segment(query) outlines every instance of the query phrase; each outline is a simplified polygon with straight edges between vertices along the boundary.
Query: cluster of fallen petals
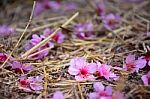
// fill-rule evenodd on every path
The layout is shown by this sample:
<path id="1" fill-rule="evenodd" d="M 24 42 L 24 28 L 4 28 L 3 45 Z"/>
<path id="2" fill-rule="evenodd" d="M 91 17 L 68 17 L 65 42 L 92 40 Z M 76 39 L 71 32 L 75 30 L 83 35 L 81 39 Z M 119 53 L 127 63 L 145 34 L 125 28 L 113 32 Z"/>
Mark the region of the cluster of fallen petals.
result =
<path id="1" fill-rule="evenodd" d="M 89 22 L 90 23 L 81 23 L 74 26 L 74 36 L 82 40 L 84 40 L 88 38 L 92 38 L 96 36 L 91 32 L 95 29 L 94 28 L 93 24 Z"/>
<path id="2" fill-rule="evenodd" d="M 12 69 L 15 70 L 16 73 L 20 74 L 28 72 L 32 70 L 33 68 L 34 67 L 30 64 L 24 64 L 18 61 L 14 61 L 16 60 L 13 61 L 9 63 L 8 62 L 9 66 L 11 66 Z"/>
<path id="3" fill-rule="evenodd" d="M 140 71 L 138 70 L 141 69 L 145 67 L 147 62 L 145 58 L 143 57 L 145 56 L 142 56 L 136 59 L 135 56 L 135 55 L 130 54 L 126 57 L 125 62 L 123 66 L 124 69 L 128 71 L 133 73 L 133 72 L 137 71 L 136 72 Z"/>
<path id="4" fill-rule="evenodd" d="M 71 59 L 70 63 L 70 67 L 68 69 L 69 74 L 74 75 L 76 80 L 80 81 L 85 80 L 93 80 L 97 78 L 97 77 L 104 78 L 108 80 L 116 80 L 118 78 L 111 70 L 111 66 L 110 66 L 106 64 L 101 64 L 100 62 L 96 62 L 88 63 L 84 57 L 78 57 Z M 94 76 L 95 75 L 97 76 Z"/>
<path id="5" fill-rule="evenodd" d="M 48 43 L 38 49 L 33 53 L 31 54 L 37 53 L 39 54 L 36 54 L 31 57 L 28 58 L 36 60 L 34 59 L 40 59 L 48 55 L 49 54 L 49 50 L 45 50 L 43 49 L 49 48 L 53 48 L 54 46 L 55 41 L 57 43 L 62 43 L 63 42 L 65 37 L 60 30 L 59 32 L 58 30 L 57 34 L 52 37 L 52 39 L 54 42 L 49 41 Z M 53 30 L 48 28 L 47 28 L 43 31 L 43 35 L 39 35 L 35 34 L 32 35 L 32 39 L 27 43 L 25 49 L 26 51 L 30 49 L 39 43 L 47 37 L 51 35 L 53 32 Z M 41 53 L 38 53 L 39 52 Z"/>
<path id="6" fill-rule="evenodd" d="M 71 2 L 65 2 L 65 4 L 62 3 L 61 0 L 37 0 L 34 12 L 34 16 L 38 16 L 39 15 L 43 12 L 47 10 L 57 11 L 63 8 L 65 11 L 72 10 L 77 8 L 77 5 L 75 3 Z"/>
<path id="7" fill-rule="evenodd" d="M 118 80 L 119 76 L 113 72 L 112 67 L 112 66 L 98 61 L 94 62 L 90 62 L 85 59 L 87 58 L 81 57 L 76 57 L 72 59 L 71 59 L 69 68 L 68 69 L 68 73 L 74 77 L 75 77 L 75 80 L 80 81 L 86 81 L 91 80 L 93 81 L 97 79 L 104 79 L 108 81 L 114 81 Z M 29 92 L 30 91 L 42 91 L 43 89 L 43 84 L 44 80 L 42 75 L 34 76 L 30 76 L 26 75 L 27 73 L 31 71 L 34 67 L 33 65 L 21 62 L 11 57 L 8 61 L 7 64 L 13 72 L 14 72 L 20 76 L 18 80 L 19 86 L 19 88 Z M 127 71 L 130 73 L 139 72 L 139 71 L 147 66 L 150 66 L 150 53 L 149 53 L 144 56 L 136 57 L 136 56 L 132 54 L 128 54 L 125 59 L 123 63 L 122 70 Z M 121 16 L 117 14 L 111 13 L 107 13 L 106 10 L 105 4 L 102 0 L 98 3 L 96 3 L 96 10 L 99 16 L 101 17 L 102 21 L 104 27 L 109 30 L 114 29 L 120 26 L 121 20 Z M 89 94 L 89 99 L 124 99 L 123 97 L 123 93 L 122 93 L 118 91 L 113 91 L 113 88 L 110 86 L 106 86 L 104 85 L 100 82 L 96 82 L 93 84 L 94 90 L 94 92 L 90 93 Z M 41 52 L 28 58 L 35 60 L 36 59 L 41 59 L 48 55 L 49 54 L 49 50 L 43 50 L 45 49 L 54 47 L 56 43 L 59 44 L 63 42 L 65 38 L 64 33 L 63 35 L 62 31 L 58 31 L 52 38 L 53 39 L 46 44 L 38 49 L 33 53 L 32 54 L 39 52 Z M 85 40 L 89 38 L 93 38 L 97 36 L 93 34 L 94 26 L 91 21 L 86 23 L 82 23 L 76 24 L 73 28 L 73 37 L 78 38 L 82 40 Z M 39 0 L 38 0 L 36 4 L 34 15 L 36 16 L 38 15 L 45 10 L 50 9 L 56 10 L 60 9 L 61 4 L 59 1 Z M 43 35 L 33 34 L 31 39 L 30 40 L 26 45 L 25 49 L 26 51 L 30 49 L 35 46 L 47 37 L 51 35 L 54 31 L 53 29 L 47 28 L 43 31 Z M 15 29 L 7 25 L 1 25 L 0 28 L 0 36 L 3 37 L 11 36 L 15 31 Z M 142 80 L 144 85 L 149 85 L 150 83 L 150 71 L 149 71 L 141 76 L 141 80 Z M 52 99 L 64 99 L 64 94 L 60 91 L 56 91 L 53 95 Z M 0 54 L 0 62 L 2 63 L 8 58 L 7 54 L 1 53 Z M 66 6 L 66 9 L 73 9 L 76 7 L 73 3 L 72 5 L 68 4 L 71 6 Z M 134 2 L 140 2 L 143 0 L 125 0 L 123 1 Z M 150 37 L 150 32 L 147 32 L 147 37 Z"/>
<path id="8" fill-rule="evenodd" d="M 10 67 L 10 70 L 11 68 L 13 72 L 13 69 L 15 73 L 20 75 L 19 80 L 18 78 L 19 82 L 20 87 L 19 88 L 24 90 L 25 91 L 39 91 L 43 89 L 43 76 L 34 76 L 28 77 L 26 74 L 31 71 L 34 67 L 30 64 L 22 63 L 16 60 L 15 58 L 11 57 L 10 58 L 7 63 L 8 67 Z M 6 61 L 6 60 L 8 57 L 8 55 L 3 53 L 0 53 L 0 62 L 2 62 Z"/>
<path id="9" fill-rule="evenodd" d="M 28 77 L 25 75 L 21 75 L 21 77 L 19 79 L 19 84 L 20 84 L 19 88 L 24 90 L 25 91 L 29 92 L 32 91 L 39 91 L 43 90 L 43 76 L 36 76 Z"/>
<path id="10" fill-rule="evenodd" d="M 121 23 L 121 16 L 117 14 L 112 13 L 108 13 L 106 12 L 106 8 L 104 0 L 100 0 L 99 2 L 96 2 L 96 11 L 101 18 L 102 20 L 103 25 L 106 29 L 111 30 L 119 27 Z"/>
<path id="11" fill-rule="evenodd" d="M 94 90 L 95 91 L 89 94 L 89 99 L 124 99 L 123 94 L 120 92 L 119 91 L 113 92 L 113 88 L 110 86 L 106 86 L 106 87 L 100 82 L 96 82 L 93 84 Z"/>

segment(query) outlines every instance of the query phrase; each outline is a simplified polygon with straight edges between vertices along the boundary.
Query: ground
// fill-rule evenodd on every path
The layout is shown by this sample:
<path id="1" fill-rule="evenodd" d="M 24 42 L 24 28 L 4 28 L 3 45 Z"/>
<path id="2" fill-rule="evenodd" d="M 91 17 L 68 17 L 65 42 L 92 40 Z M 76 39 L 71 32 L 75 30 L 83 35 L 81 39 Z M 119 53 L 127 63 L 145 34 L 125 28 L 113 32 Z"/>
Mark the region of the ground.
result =
<path id="1" fill-rule="evenodd" d="M 123 66 L 123 62 L 125 58 L 130 52 L 138 56 L 146 55 L 145 54 L 150 51 L 150 39 L 145 35 L 150 28 L 150 4 L 149 0 L 138 3 L 121 2 L 123 0 L 106 0 L 105 3 L 107 7 L 107 13 L 113 12 L 119 14 L 122 18 L 122 22 L 120 26 L 115 29 L 111 31 L 108 30 L 103 27 L 101 19 L 95 10 L 95 6 L 92 0 L 62 0 L 63 3 L 68 2 L 75 2 L 78 6 L 73 10 L 66 11 L 62 8 L 61 10 L 55 11 L 50 9 L 45 11 L 38 16 L 32 18 L 31 22 L 19 44 L 12 54 L 18 61 L 25 63 L 29 63 L 34 65 L 34 69 L 28 73 L 29 76 L 42 75 L 47 78 L 45 83 L 44 79 L 44 85 L 47 84 L 46 87 L 46 97 L 52 97 L 53 91 L 60 90 L 64 93 L 66 98 L 70 99 L 88 99 L 88 93 L 93 92 L 93 82 L 101 81 L 103 84 L 112 86 L 116 90 L 122 91 L 126 99 L 149 99 L 150 95 L 150 87 L 143 85 L 141 78 L 142 75 L 147 73 L 150 69 L 150 67 L 146 67 L 142 69 L 137 73 L 131 73 L 120 70 L 115 69 L 116 66 L 121 67 Z M 0 8 L 0 23 L 3 24 L 5 23 L 17 29 L 15 35 L 7 37 L 0 37 L 0 51 L 4 53 L 10 54 L 14 48 L 22 34 L 29 20 L 32 10 L 33 4 L 33 0 L 12 0 L 14 1 L 7 0 L 7 2 L 2 2 Z M 22 59 L 21 56 L 26 52 L 25 48 L 25 44 L 31 39 L 31 34 L 41 34 L 45 28 L 50 27 L 56 29 L 60 27 L 64 23 L 73 15 L 77 12 L 80 14 L 68 24 L 65 28 L 61 28 L 65 34 L 65 38 L 64 42 L 60 44 L 56 44 L 54 48 L 50 49 L 50 53 L 45 57 L 40 60 L 36 60 Z M 120 77 L 118 81 L 108 81 L 104 79 L 97 79 L 93 81 L 87 81 L 79 82 L 75 80 L 74 76 L 71 76 L 68 72 L 69 63 L 71 59 L 78 56 L 79 57 L 85 57 L 89 62 L 94 61 L 99 61 L 103 63 L 111 64 L 114 68 L 113 71 Z M 44 91 L 40 92 L 26 92 L 18 88 L 18 78 L 20 75 L 11 70 L 7 65 L 0 69 L 0 99 L 41 99 L 45 97 Z M 92 22 L 94 26 L 94 30 L 92 31 L 96 37 L 84 40 L 72 37 L 74 25 L 83 22 Z"/>

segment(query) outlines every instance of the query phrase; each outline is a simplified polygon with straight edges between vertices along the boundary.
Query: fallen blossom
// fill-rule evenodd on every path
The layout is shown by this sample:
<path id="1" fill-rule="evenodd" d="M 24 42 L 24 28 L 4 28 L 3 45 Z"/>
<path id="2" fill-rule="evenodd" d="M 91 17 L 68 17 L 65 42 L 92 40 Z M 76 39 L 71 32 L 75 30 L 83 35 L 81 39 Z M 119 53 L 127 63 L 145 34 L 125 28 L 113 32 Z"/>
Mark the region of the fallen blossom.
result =
<path id="1" fill-rule="evenodd" d="M 13 35 L 15 31 L 15 29 L 7 25 L 0 25 L 0 37 L 5 37 Z"/>
<path id="2" fill-rule="evenodd" d="M 29 87 L 28 84 L 29 86 L 29 81 L 26 76 L 25 74 L 21 74 L 20 78 L 19 76 L 19 81 L 21 85 L 21 86 L 25 87 Z"/>
<path id="3" fill-rule="evenodd" d="M 53 40 L 58 43 L 62 43 L 63 42 L 65 37 L 62 33 L 62 31 L 58 31 L 56 34 L 56 35 L 53 36 L 52 39 Z M 44 30 L 44 34 L 42 34 L 46 37 L 51 35 L 54 31 L 51 29 L 47 28 Z"/>
<path id="4" fill-rule="evenodd" d="M 56 10 L 60 9 L 60 3 L 56 1 L 42 0 L 38 0 L 36 4 L 34 12 L 34 16 L 38 16 L 40 14 L 44 11 L 49 9 Z"/>
<path id="5" fill-rule="evenodd" d="M 106 10 L 104 2 L 101 0 L 100 2 L 96 3 L 96 9 L 97 13 L 101 16 L 104 16 L 106 12 L 105 8 Z"/>
<path id="6" fill-rule="evenodd" d="M 147 74 L 142 76 L 141 78 L 143 82 L 145 85 L 149 85 L 150 83 L 150 70 Z"/>
<path id="7" fill-rule="evenodd" d="M 118 78 L 111 70 L 111 66 L 106 64 L 102 64 L 99 62 L 97 62 L 97 74 L 99 77 L 103 77 L 108 80 L 114 79 L 112 80 L 117 80 Z"/>
<path id="8" fill-rule="evenodd" d="M 104 27 L 110 30 L 110 29 L 114 29 L 120 26 L 121 21 L 121 17 L 120 16 L 116 14 L 111 13 L 105 16 L 103 16 L 102 20 Z"/>
<path id="9" fill-rule="evenodd" d="M 89 99 L 112 99 L 112 87 L 110 86 L 106 86 L 106 87 L 100 82 L 96 82 L 93 84 L 95 92 L 90 93 L 89 95 Z"/>
<path id="10" fill-rule="evenodd" d="M 85 58 L 81 57 L 78 57 L 71 59 L 70 64 L 70 66 L 68 70 L 69 74 L 74 75 L 76 80 L 80 81 L 85 80 L 94 80 L 95 78 L 93 75 L 94 72 L 96 72 L 96 64 L 94 63 L 87 63 Z"/>
<path id="11" fill-rule="evenodd" d="M 29 83 L 30 88 L 35 91 L 38 91 L 43 90 L 43 83 L 42 85 L 43 81 L 43 76 L 36 76 L 34 77 L 28 77 Z"/>
<path id="12" fill-rule="evenodd" d="M 17 61 L 14 61 L 11 63 L 8 64 L 13 68 L 11 69 L 14 69 L 16 73 L 20 73 L 21 74 L 23 72 L 27 72 L 31 70 L 32 70 L 33 66 L 29 64 L 23 64 Z"/>
<path id="13" fill-rule="evenodd" d="M 92 32 L 94 30 L 93 25 L 92 23 L 82 23 L 84 24 L 79 24 L 75 25 L 74 30 L 75 32 L 73 33 L 77 36 L 75 37 L 79 37 L 78 38 L 83 40 L 87 38 L 91 38 L 95 37 Z"/>
<path id="14" fill-rule="evenodd" d="M 41 35 L 39 36 L 35 34 L 34 35 L 33 33 L 32 38 L 28 44 L 27 42 L 25 49 L 26 51 L 29 50 L 36 45 L 46 38 L 45 36 Z M 43 57 L 48 55 L 49 51 L 50 50 L 46 50 L 42 52 L 31 57 L 29 58 L 32 59 L 39 59 L 43 58 Z M 54 44 L 52 42 L 48 42 L 48 43 L 41 47 L 39 49 L 32 53 L 32 54 L 40 51 L 45 49 L 49 47 L 54 47 Z"/>
<path id="15" fill-rule="evenodd" d="M 146 59 L 145 61 L 144 57 L 139 57 L 136 61 L 135 56 L 135 55 L 130 54 L 126 57 L 125 62 L 123 66 L 124 69 L 128 71 L 134 73 L 132 72 L 136 72 L 134 71 L 138 72 L 138 70 L 144 68 L 146 65 Z"/>
<path id="16" fill-rule="evenodd" d="M 21 89 L 27 92 L 31 92 L 32 91 L 29 86 L 29 81 L 26 75 L 22 74 L 21 75 L 19 78 L 19 89 Z"/>
<path id="17" fill-rule="evenodd" d="M 20 78 L 19 77 L 20 89 L 22 89 L 26 91 L 33 91 L 31 90 L 35 91 L 39 91 L 43 90 L 43 76 L 39 76 L 27 77 L 26 75 L 22 74 Z"/>
<path id="18" fill-rule="evenodd" d="M 7 57 L 4 53 L 0 53 L 0 62 L 4 62 L 7 58 Z"/>
<path id="19" fill-rule="evenodd" d="M 63 93 L 60 91 L 56 91 L 53 95 L 52 99 L 64 99 Z"/>
<path id="20" fill-rule="evenodd" d="M 150 65 L 150 52 L 148 52 L 145 56 L 146 62 L 147 60 L 149 67 Z"/>

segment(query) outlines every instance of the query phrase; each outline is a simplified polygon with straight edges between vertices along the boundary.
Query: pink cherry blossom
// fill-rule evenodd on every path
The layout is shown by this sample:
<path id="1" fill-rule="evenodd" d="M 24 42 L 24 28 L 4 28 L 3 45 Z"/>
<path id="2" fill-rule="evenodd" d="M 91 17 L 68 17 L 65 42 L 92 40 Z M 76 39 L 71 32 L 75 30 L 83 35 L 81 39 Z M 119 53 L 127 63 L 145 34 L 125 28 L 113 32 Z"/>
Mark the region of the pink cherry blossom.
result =
<path id="1" fill-rule="evenodd" d="M 99 62 L 97 62 L 97 74 L 99 77 L 103 77 L 108 80 L 114 79 L 112 80 L 116 80 L 119 78 L 112 72 L 111 71 L 111 66 L 106 64 L 102 64 Z"/>
<path id="2" fill-rule="evenodd" d="M 134 73 L 132 72 L 136 72 L 134 71 L 138 72 L 138 70 L 144 68 L 146 65 L 146 59 L 145 61 L 144 57 L 140 57 L 136 60 L 134 55 L 130 54 L 126 57 L 125 64 L 123 66 L 124 69 L 128 71 Z"/>
<path id="3" fill-rule="evenodd" d="M 19 89 L 24 90 L 26 92 L 31 92 L 32 91 L 29 86 L 29 81 L 27 77 L 27 75 L 21 74 L 21 76 L 19 78 L 19 86 L 18 84 Z"/>
<path id="4" fill-rule="evenodd" d="M 0 25 L 0 37 L 5 37 L 13 35 L 15 33 L 15 29 L 7 25 L 3 24 L 4 25 Z"/>
<path id="5" fill-rule="evenodd" d="M 28 84 L 29 86 L 29 81 L 26 76 L 25 74 L 21 74 L 21 76 L 19 78 L 19 83 L 20 83 L 22 87 L 29 87 Z"/>
<path id="6" fill-rule="evenodd" d="M 53 96 L 52 99 L 64 99 L 63 93 L 60 91 L 56 91 Z"/>
<path id="7" fill-rule="evenodd" d="M 112 87 L 110 86 L 106 86 L 106 87 L 100 82 L 95 82 L 93 86 L 94 86 L 94 88 L 95 92 L 89 94 L 89 99 L 112 99 Z"/>
<path id="8" fill-rule="evenodd" d="M 82 23 L 84 24 L 79 24 L 75 25 L 74 30 L 75 32 L 73 33 L 77 36 L 75 37 L 79 37 L 78 38 L 83 40 L 87 38 L 91 38 L 95 37 L 92 32 L 94 30 L 93 25 L 92 23 Z"/>
<path id="9" fill-rule="evenodd" d="M 150 70 L 147 74 L 142 76 L 141 78 L 143 82 L 145 85 L 149 85 L 150 83 Z"/>
<path id="10" fill-rule="evenodd" d="M 13 68 L 11 69 L 14 69 L 16 73 L 22 73 L 23 70 L 23 72 L 27 72 L 31 70 L 32 70 L 33 66 L 29 64 L 23 64 L 17 61 L 14 61 L 11 63 L 8 64 Z"/>
<path id="11" fill-rule="evenodd" d="M 19 79 L 19 82 L 21 86 L 20 85 L 20 89 L 22 89 L 26 91 L 33 91 L 31 90 L 35 91 L 39 91 L 43 90 L 43 76 L 40 76 L 28 77 L 25 75 L 23 73 Z"/>
<path id="12" fill-rule="evenodd" d="M 28 77 L 29 83 L 30 88 L 35 91 L 38 91 L 43 90 L 43 83 L 42 85 L 43 81 L 43 76 L 36 76 L 34 77 Z"/>
<path id="13" fill-rule="evenodd" d="M 78 57 L 71 59 L 70 64 L 70 66 L 68 70 L 69 74 L 74 75 L 76 80 L 80 81 L 85 80 L 92 80 L 96 78 L 93 76 L 94 71 L 95 73 L 96 71 L 96 64 L 94 63 L 90 63 L 86 62 L 86 59 L 82 57 Z"/>
<path id="14" fill-rule="evenodd" d="M 150 52 L 149 52 L 145 55 L 145 59 L 147 60 L 149 67 L 150 65 Z"/>
<path id="15" fill-rule="evenodd" d="M 58 43 L 62 43 L 63 42 L 65 37 L 62 33 L 62 31 L 58 31 L 57 34 L 52 37 L 52 41 L 53 40 Z M 48 28 L 47 27 L 44 31 L 44 35 L 45 37 L 50 36 L 53 32 L 53 30 Z"/>
<path id="16" fill-rule="evenodd" d="M 25 50 L 29 50 L 30 49 L 39 43 L 46 38 L 45 36 L 41 35 L 39 36 L 35 34 L 34 35 L 33 33 L 32 38 L 29 43 L 26 44 Z M 43 58 L 43 57 L 48 55 L 49 51 L 50 50 L 45 50 L 47 51 L 44 51 L 29 58 L 32 59 L 39 59 Z M 48 42 L 47 44 L 41 47 L 37 50 L 34 52 L 35 53 L 45 49 L 49 47 L 54 47 L 54 44 L 52 42 Z M 32 53 L 32 54 L 33 54 L 34 53 Z"/>
<path id="17" fill-rule="evenodd" d="M 60 9 L 60 3 L 56 1 L 42 0 L 38 0 L 36 4 L 34 12 L 34 16 L 38 16 L 40 14 L 44 11 L 48 9 L 56 10 Z"/>
<path id="18" fill-rule="evenodd" d="M 121 21 L 121 17 L 120 16 L 116 14 L 116 15 L 112 13 L 109 14 L 105 16 L 103 16 L 102 21 L 105 28 L 110 29 L 114 29 L 118 27 L 120 25 Z"/>
<path id="19" fill-rule="evenodd" d="M 7 57 L 4 53 L 0 53 L 0 62 L 4 62 L 7 58 Z"/>
<path id="20" fill-rule="evenodd" d="M 101 2 L 96 3 L 96 7 L 98 7 L 96 9 L 98 14 L 101 16 L 105 15 L 106 11 L 105 12 L 106 7 L 105 9 L 105 5 L 103 1 L 104 0 L 99 1 Z"/>

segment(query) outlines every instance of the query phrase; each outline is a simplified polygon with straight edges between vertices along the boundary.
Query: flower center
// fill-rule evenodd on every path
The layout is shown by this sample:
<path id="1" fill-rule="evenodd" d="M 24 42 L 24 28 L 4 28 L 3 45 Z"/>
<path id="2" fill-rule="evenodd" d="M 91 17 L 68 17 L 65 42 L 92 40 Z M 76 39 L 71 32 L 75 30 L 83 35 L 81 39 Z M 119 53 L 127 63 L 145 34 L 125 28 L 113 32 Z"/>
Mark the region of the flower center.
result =
<path id="1" fill-rule="evenodd" d="M 86 76 L 88 74 L 88 70 L 86 68 L 82 68 L 81 70 L 80 68 L 80 74 Z"/>
<path id="2" fill-rule="evenodd" d="M 145 59 L 148 61 L 150 61 L 150 53 L 148 53 L 147 55 L 146 53 Z"/>
<path id="3" fill-rule="evenodd" d="M 135 65 L 133 63 L 129 63 L 125 65 L 127 65 L 127 70 L 130 71 L 134 68 Z"/>
<path id="4" fill-rule="evenodd" d="M 148 84 L 150 84 L 150 77 L 146 77 L 148 78 Z"/>
<path id="5" fill-rule="evenodd" d="M 29 83 L 27 79 L 22 79 L 24 80 L 20 80 L 20 84 L 23 85 L 28 85 L 28 83 Z"/>
<path id="6" fill-rule="evenodd" d="M 104 96 L 105 97 L 110 96 L 104 91 L 103 91 L 99 93 L 99 96 Z"/>
<path id="7" fill-rule="evenodd" d="M 59 38 L 59 35 L 55 35 L 51 38 L 53 38 L 53 40 L 57 42 Z"/>
<path id="8" fill-rule="evenodd" d="M 17 74 L 21 74 L 22 72 L 20 68 L 16 68 L 15 71 Z"/>
<path id="9" fill-rule="evenodd" d="M 6 55 L 2 55 L 1 57 L 0 55 L 0 61 L 3 62 L 7 59 L 7 56 Z"/>
<path id="10" fill-rule="evenodd" d="M 111 27 L 112 26 L 118 23 L 118 22 L 112 19 L 111 20 L 110 19 L 108 23 Z"/>

